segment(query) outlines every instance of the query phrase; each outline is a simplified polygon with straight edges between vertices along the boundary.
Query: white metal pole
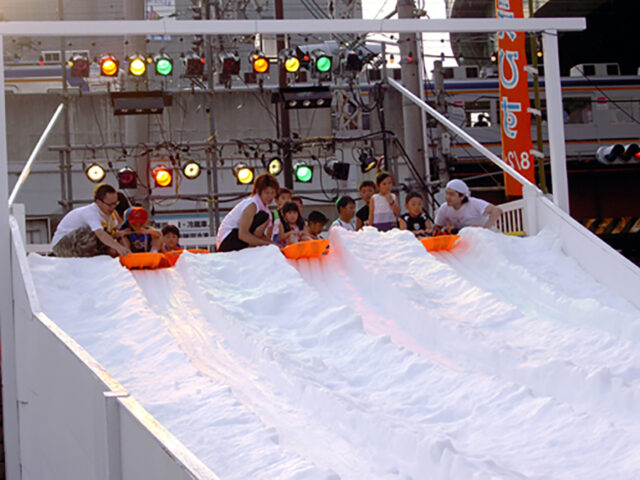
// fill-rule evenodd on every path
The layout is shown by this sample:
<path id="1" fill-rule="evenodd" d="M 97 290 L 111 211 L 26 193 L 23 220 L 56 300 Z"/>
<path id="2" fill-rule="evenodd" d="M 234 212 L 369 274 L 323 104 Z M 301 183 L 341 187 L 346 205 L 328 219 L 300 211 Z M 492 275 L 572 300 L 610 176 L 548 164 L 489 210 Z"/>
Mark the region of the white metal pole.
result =
<path id="1" fill-rule="evenodd" d="M 554 203 L 565 212 L 569 214 L 569 202 L 568 179 L 566 161 L 566 152 L 563 109 L 558 44 L 558 35 L 556 30 L 549 30 L 542 33 L 543 49 L 545 59 L 544 64 L 544 73 L 549 143 L 551 166 L 551 177 Z"/>
<path id="2" fill-rule="evenodd" d="M 524 186 L 528 185 L 539 191 L 536 186 L 518 172 L 503 161 L 465 131 L 445 117 L 435 109 L 414 95 L 401 84 L 394 79 L 388 78 L 389 84 L 395 88 L 413 102 L 423 109 L 456 134 L 464 139 L 487 158 L 508 173 Z"/>
<path id="3" fill-rule="evenodd" d="M 13 189 L 8 201 L 9 208 L 12 206 L 20 189 L 25 182 L 29 174 L 34 161 L 48 137 L 64 108 L 64 103 L 61 103 L 56 110 L 48 125 L 45 129 L 31 154 L 24 167 Z"/>
<path id="4" fill-rule="evenodd" d="M 318 20 L 293 19 L 285 20 L 178 20 L 165 19 L 154 21 L 147 20 L 77 21 L 52 21 L 0 22 L 0 34 L 15 36 L 109 36 L 136 35 L 184 35 L 207 34 L 233 35 L 242 34 L 296 34 L 365 33 L 466 32 L 470 33 L 508 31 L 522 31 L 539 32 L 548 30 L 579 31 L 586 29 L 586 20 L 582 18 L 538 18 L 516 19 L 466 18 L 454 19 L 409 19 L 377 20 L 336 19 Z"/>
<path id="5" fill-rule="evenodd" d="M 12 260 L 13 256 L 10 239 L 9 216 L 8 202 L 0 201 L 0 251 L 5 252 L 0 257 L 0 337 L 2 348 L 2 384 L 3 406 L 3 422 L 6 476 L 8 480 L 16 480 L 20 478 L 19 428 L 18 415 L 15 342 L 13 300 Z M 0 199 L 8 198 L 8 167 L 4 73 L 4 56 L 0 54 Z M 0 35 L 0 52 L 4 52 L 3 47 L 4 36 Z"/>

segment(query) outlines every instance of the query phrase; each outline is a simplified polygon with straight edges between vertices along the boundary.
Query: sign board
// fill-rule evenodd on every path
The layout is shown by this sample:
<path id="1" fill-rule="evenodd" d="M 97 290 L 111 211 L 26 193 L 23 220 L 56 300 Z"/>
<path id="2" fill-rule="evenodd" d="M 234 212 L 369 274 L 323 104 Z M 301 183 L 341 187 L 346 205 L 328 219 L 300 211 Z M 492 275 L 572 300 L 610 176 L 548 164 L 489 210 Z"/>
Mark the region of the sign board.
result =
<path id="1" fill-rule="evenodd" d="M 501 124 L 502 150 L 503 160 L 529 180 L 535 183 L 534 164 L 534 158 L 531 154 L 532 146 L 529 106 L 528 76 L 524 68 L 527 64 L 524 32 L 498 32 L 498 39 L 499 100 Z M 523 18 L 523 2 L 519 0 L 496 0 L 496 14 L 498 18 Z M 505 189 L 508 196 L 522 195 L 522 185 L 505 173 Z"/>

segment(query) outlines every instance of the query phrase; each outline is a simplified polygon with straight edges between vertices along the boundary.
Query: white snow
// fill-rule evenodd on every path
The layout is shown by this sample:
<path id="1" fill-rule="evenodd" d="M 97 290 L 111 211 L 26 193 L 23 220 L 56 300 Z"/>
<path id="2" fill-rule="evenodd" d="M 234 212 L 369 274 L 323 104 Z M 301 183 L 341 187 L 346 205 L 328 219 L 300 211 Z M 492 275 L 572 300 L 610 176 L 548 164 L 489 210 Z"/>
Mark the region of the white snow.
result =
<path id="1" fill-rule="evenodd" d="M 384 234 L 369 229 L 356 233 L 333 229 L 330 254 L 322 259 L 287 261 L 275 247 L 262 247 L 233 253 L 204 255 L 184 254 L 173 269 L 131 273 L 113 259 L 57 259 L 31 255 L 29 259 L 43 310 L 118 379 L 154 416 L 223 479 L 635 479 L 640 477 L 640 311 L 587 275 L 561 250 L 558 239 L 548 232 L 529 238 L 506 237 L 483 229 L 465 229 L 454 251 L 429 254 L 410 233 L 395 231 Z"/>

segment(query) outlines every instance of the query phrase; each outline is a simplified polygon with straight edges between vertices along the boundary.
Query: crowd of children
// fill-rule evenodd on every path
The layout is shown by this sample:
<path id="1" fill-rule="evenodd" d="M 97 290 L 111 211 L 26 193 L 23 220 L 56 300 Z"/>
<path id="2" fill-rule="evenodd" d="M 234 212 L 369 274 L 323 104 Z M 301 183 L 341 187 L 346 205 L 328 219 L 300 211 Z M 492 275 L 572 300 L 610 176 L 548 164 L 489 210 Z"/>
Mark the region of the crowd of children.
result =
<path id="1" fill-rule="evenodd" d="M 492 226 L 503 211 L 483 200 L 473 198 L 467 185 L 459 179 L 451 180 L 445 188 L 445 201 L 437 211 L 433 224 L 424 209 L 424 200 L 421 194 L 415 191 L 409 192 L 405 198 L 405 211 L 401 213 L 397 195 L 392 192 L 393 181 L 389 172 L 379 171 L 375 183 L 369 180 L 363 181 L 359 187 L 360 197 L 364 205 L 356 211 L 356 200 L 345 194 L 336 200 L 337 217 L 330 225 L 329 229 L 337 227 L 356 232 L 366 226 L 371 226 L 383 232 L 395 228 L 411 231 L 416 237 L 421 238 L 442 233 L 453 233 L 465 226 Z M 305 220 L 303 213 L 303 199 L 288 189 L 279 187 L 276 177 L 264 173 L 255 181 L 253 194 L 242 201 L 228 213 L 219 229 L 216 250 L 221 251 L 231 251 L 253 246 L 273 244 L 283 247 L 302 241 L 327 238 L 325 228 L 329 220 L 325 214 L 317 210 L 311 211 Z M 149 225 L 149 217 L 146 210 L 139 206 L 130 207 L 126 198 L 118 196 L 118 201 L 112 202 L 119 225 L 109 233 L 119 246 L 111 249 L 122 248 L 123 252 L 167 252 L 181 249 L 179 229 L 174 225 L 167 225 L 160 231 Z M 115 190 L 111 187 L 107 194 L 115 194 Z M 275 201 L 275 208 L 269 207 Z M 61 246 L 58 253 L 64 253 Z"/>

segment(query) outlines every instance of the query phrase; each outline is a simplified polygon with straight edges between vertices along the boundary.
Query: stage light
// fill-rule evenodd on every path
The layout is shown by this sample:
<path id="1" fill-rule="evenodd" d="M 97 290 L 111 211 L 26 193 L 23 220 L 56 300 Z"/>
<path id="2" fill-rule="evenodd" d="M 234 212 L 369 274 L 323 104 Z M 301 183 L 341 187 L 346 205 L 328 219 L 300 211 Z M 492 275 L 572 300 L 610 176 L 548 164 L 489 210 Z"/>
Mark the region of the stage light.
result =
<path id="1" fill-rule="evenodd" d="M 201 167 L 199 163 L 195 161 L 190 161 L 185 163 L 182 170 L 184 175 L 187 179 L 195 179 L 200 175 L 201 171 Z"/>
<path id="2" fill-rule="evenodd" d="M 364 58 L 361 52 L 348 51 L 343 61 L 345 71 L 355 72 L 359 72 L 362 70 L 364 63 Z"/>
<path id="3" fill-rule="evenodd" d="M 273 175 L 277 175 L 280 174 L 283 168 L 283 164 L 282 160 L 278 157 L 274 157 L 269 161 L 268 166 L 268 172 Z"/>
<path id="4" fill-rule="evenodd" d="M 190 78 L 203 77 L 204 73 L 204 67 L 206 59 L 194 53 L 190 53 L 185 59 L 186 70 L 185 73 L 185 77 Z"/>
<path id="5" fill-rule="evenodd" d="M 70 73 L 72 77 L 89 77 L 90 71 L 90 62 L 89 58 L 85 55 L 81 54 L 76 54 L 68 61 L 68 65 L 70 68 Z"/>
<path id="6" fill-rule="evenodd" d="M 139 54 L 135 54 L 128 57 L 129 69 L 129 74 L 135 77 L 141 77 L 146 74 L 147 66 L 145 57 Z"/>
<path id="7" fill-rule="evenodd" d="M 332 58 L 323 51 L 321 50 L 315 50 L 312 54 L 316 72 L 325 73 L 330 72 L 332 65 Z"/>
<path id="8" fill-rule="evenodd" d="M 376 168 L 377 164 L 377 160 L 369 153 L 365 152 L 361 152 L 359 156 L 359 161 L 362 173 L 366 173 Z"/>
<path id="9" fill-rule="evenodd" d="M 238 184 L 247 185 L 253 183 L 254 178 L 255 174 L 254 169 L 242 163 L 240 163 L 235 167 L 234 172 Z"/>
<path id="10" fill-rule="evenodd" d="M 133 189 L 137 188 L 137 175 L 135 171 L 130 167 L 126 166 L 119 170 L 117 175 L 118 179 L 118 184 L 120 189 Z"/>
<path id="11" fill-rule="evenodd" d="M 223 52 L 220 56 L 220 60 L 222 64 L 222 74 L 227 76 L 234 75 L 239 75 L 241 66 L 240 58 L 237 54 L 229 52 Z"/>
<path id="12" fill-rule="evenodd" d="M 295 73 L 299 71 L 301 67 L 301 63 L 299 58 L 293 49 L 283 49 L 280 53 L 279 57 L 281 62 L 285 69 L 289 73 Z"/>
<path id="13" fill-rule="evenodd" d="M 254 72 L 258 74 L 264 74 L 269 72 L 270 65 L 268 59 L 264 56 L 265 55 L 257 50 L 250 55 L 249 60 L 251 62 Z"/>
<path id="14" fill-rule="evenodd" d="M 350 164 L 345 162 L 339 161 L 334 161 L 324 166 L 325 172 L 332 178 L 336 180 L 348 180 L 350 167 Z"/>
<path id="15" fill-rule="evenodd" d="M 294 167 L 295 178 L 297 182 L 304 183 L 311 183 L 313 176 L 313 167 L 301 162 L 302 163 L 297 163 Z"/>
<path id="16" fill-rule="evenodd" d="M 102 76 L 113 77 L 117 76 L 119 69 L 119 61 L 112 55 L 108 54 L 101 57 L 100 62 L 101 74 Z"/>
<path id="17" fill-rule="evenodd" d="M 153 169 L 152 175 L 155 182 L 155 186 L 163 188 L 165 187 L 169 187 L 172 185 L 173 175 L 171 170 L 163 165 L 159 165 Z"/>
<path id="18" fill-rule="evenodd" d="M 159 54 L 154 56 L 153 60 L 155 65 L 155 71 L 156 75 L 161 76 L 167 76 L 172 74 L 173 68 L 173 62 L 171 58 L 166 54 Z"/>
<path id="19" fill-rule="evenodd" d="M 92 163 L 86 170 L 85 173 L 89 180 L 95 183 L 101 182 L 105 177 L 106 173 L 103 167 L 96 163 Z"/>

